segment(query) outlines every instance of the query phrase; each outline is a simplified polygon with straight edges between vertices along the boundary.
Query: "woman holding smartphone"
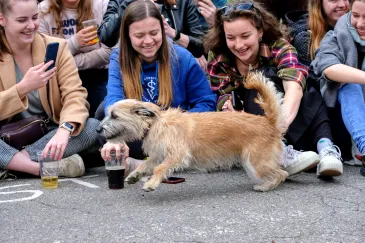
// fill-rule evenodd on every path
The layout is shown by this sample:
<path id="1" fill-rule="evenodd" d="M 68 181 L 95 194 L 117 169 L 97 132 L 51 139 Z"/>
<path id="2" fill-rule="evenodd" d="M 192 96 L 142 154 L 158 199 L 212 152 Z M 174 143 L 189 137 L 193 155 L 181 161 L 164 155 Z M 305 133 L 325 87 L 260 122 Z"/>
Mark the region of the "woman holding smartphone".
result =
<path id="1" fill-rule="evenodd" d="M 49 132 L 41 138 L 20 151 L 10 146 L 0 139 L 0 170 L 9 170 L 20 171 L 38 176 L 40 168 L 37 162 L 37 152 L 42 151 L 45 158 L 50 152 L 50 157 L 60 161 L 61 176 L 75 177 L 83 174 L 85 170 L 84 164 L 78 153 L 83 151 L 94 150 L 98 148 L 96 129 L 99 123 L 96 119 L 88 119 L 88 104 L 86 100 L 87 93 L 81 84 L 73 58 L 64 40 L 43 35 L 38 33 L 39 22 L 37 0 L 1 0 L 0 6 L 0 123 L 9 123 L 34 116 L 39 116 L 45 119 L 52 115 L 52 119 L 48 125 Z M 59 42 L 59 47 L 57 60 L 44 63 L 47 45 L 52 42 Z M 48 67 L 53 64 L 56 66 L 47 71 Z"/>
<path id="2" fill-rule="evenodd" d="M 90 104 L 90 116 L 94 116 L 95 111 L 106 95 L 106 87 L 108 75 L 108 66 L 111 49 L 98 41 L 97 32 L 97 27 L 101 22 L 107 7 L 108 0 L 82 0 L 78 1 L 66 0 L 45 0 L 38 4 L 41 12 L 39 32 L 49 35 L 66 39 L 70 50 L 74 57 L 83 85 L 88 90 L 88 101 Z M 91 26 L 85 27 L 87 22 Z"/>

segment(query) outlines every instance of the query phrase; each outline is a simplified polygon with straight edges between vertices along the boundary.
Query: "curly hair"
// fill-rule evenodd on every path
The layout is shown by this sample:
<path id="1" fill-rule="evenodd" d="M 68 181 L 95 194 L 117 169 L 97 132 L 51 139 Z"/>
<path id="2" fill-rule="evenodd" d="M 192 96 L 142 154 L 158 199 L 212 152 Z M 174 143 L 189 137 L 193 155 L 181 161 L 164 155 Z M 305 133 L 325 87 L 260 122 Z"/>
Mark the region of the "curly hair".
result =
<path id="1" fill-rule="evenodd" d="M 259 30 L 263 30 L 262 42 L 269 44 L 278 39 L 283 37 L 283 33 L 281 31 L 279 22 L 276 17 L 264 8 L 261 4 L 251 0 L 243 0 L 227 6 L 216 11 L 214 27 L 209 31 L 205 37 L 205 47 L 207 52 L 212 51 L 216 54 L 230 53 L 230 52 L 227 46 L 224 29 L 223 22 L 232 22 L 240 18 L 249 19 L 254 27 Z M 234 7 L 245 3 L 252 3 L 253 6 L 251 10 L 236 10 Z M 233 8 L 233 10 L 229 11 L 226 15 L 222 15 L 225 8 Z"/>
<path id="2" fill-rule="evenodd" d="M 95 18 L 94 17 L 92 6 L 92 1 L 94 0 L 80 0 L 77 10 L 78 13 L 76 23 L 76 32 L 80 31 L 83 27 L 81 22 L 88 20 Z M 63 8 L 62 4 L 62 0 L 49 0 L 49 7 L 48 11 L 43 13 L 43 12 L 40 14 L 45 14 L 50 13 L 54 18 L 57 26 L 56 33 L 61 36 L 64 37 L 62 31 L 63 24 L 62 21 L 62 12 Z"/>

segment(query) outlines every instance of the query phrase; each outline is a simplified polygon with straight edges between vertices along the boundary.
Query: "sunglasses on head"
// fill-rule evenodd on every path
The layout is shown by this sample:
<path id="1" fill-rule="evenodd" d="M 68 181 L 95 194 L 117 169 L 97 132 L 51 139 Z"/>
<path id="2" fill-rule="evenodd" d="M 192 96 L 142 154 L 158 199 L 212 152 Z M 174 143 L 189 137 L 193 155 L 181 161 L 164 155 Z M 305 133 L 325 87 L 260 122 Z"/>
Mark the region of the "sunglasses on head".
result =
<path id="1" fill-rule="evenodd" d="M 225 6 L 219 10 L 222 16 L 226 16 L 230 14 L 232 11 L 237 10 L 253 10 L 254 6 L 253 7 L 253 3 L 242 3 L 231 6 Z"/>

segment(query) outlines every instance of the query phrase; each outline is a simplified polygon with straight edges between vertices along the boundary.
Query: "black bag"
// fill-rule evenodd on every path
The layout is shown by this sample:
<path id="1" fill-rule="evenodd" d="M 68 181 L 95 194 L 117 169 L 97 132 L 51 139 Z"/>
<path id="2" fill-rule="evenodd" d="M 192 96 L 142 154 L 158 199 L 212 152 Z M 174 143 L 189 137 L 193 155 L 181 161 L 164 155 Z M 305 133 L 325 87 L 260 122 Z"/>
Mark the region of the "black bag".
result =
<path id="1" fill-rule="evenodd" d="M 43 120 L 41 117 L 35 116 L 28 118 L 24 119 L 2 126 L 0 130 L 0 136 L 2 140 L 12 147 L 18 150 L 23 150 L 26 146 L 31 144 L 38 140 L 46 134 L 48 133 L 47 124 L 49 120 Z"/>
<path id="2" fill-rule="evenodd" d="M 22 150 L 27 146 L 35 142 L 41 138 L 48 133 L 47 123 L 51 120 L 52 116 L 52 108 L 49 101 L 49 85 L 48 82 L 46 87 L 47 91 L 47 98 L 51 113 L 50 117 L 46 119 L 42 119 L 40 116 L 35 116 L 17 121 L 8 123 L 1 126 L 0 131 L 0 138 L 9 145 L 14 148 L 18 150 Z M 0 124 L 5 122 L 3 120 Z"/>

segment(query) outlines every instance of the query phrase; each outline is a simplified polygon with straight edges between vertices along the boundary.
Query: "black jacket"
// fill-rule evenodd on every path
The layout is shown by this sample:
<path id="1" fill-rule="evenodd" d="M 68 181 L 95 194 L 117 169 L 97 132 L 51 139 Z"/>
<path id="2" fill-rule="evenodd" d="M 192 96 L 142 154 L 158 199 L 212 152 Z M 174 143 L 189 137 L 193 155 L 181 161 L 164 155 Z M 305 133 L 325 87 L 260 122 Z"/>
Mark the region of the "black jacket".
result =
<path id="1" fill-rule="evenodd" d="M 168 24 L 173 28 L 183 33 L 189 37 L 189 44 L 187 48 L 195 57 L 201 57 L 204 52 L 203 44 L 202 40 L 203 34 L 202 28 L 199 21 L 199 12 L 193 0 L 177 0 L 177 5 L 168 6 L 162 5 L 161 12 L 164 17 L 168 20 Z M 122 19 L 123 13 L 126 8 L 133 0 L 110 0 L 102 22 L 98 30 L 99 39 L 106 45 L 110 47 L 114 46 L 118 42 L 120 33 L 120 24 Z M 158 4 L 161 1 L 157 1 Z"/>

